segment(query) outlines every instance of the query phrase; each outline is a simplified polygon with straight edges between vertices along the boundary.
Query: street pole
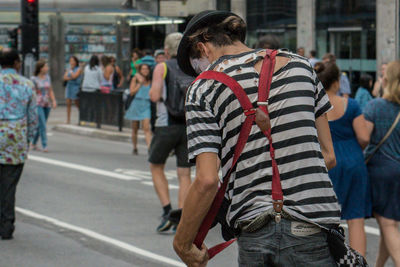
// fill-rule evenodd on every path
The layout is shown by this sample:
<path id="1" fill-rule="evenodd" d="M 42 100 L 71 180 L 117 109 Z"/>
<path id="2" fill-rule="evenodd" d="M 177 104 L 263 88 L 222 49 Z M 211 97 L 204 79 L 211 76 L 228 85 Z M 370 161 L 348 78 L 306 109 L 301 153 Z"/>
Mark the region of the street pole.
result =
<path id="1" fill-rule="evenodd" d="M 33 69 L 36 61 L 38 60 L 39 54 L 39 0 L 21 0 L 21 39 L 22 49 L 21 49 L 23 60 L 23 73 L 26 77 L 30 77 L 33 73 Z"/>

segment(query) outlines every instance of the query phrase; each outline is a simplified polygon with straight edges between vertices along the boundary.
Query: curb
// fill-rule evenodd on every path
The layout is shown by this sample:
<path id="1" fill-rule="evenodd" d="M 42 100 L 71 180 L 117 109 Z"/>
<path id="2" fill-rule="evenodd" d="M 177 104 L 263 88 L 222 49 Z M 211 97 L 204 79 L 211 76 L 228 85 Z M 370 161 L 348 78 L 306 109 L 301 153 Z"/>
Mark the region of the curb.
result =
<path id="1" fill-rule="evenodd" d="M 81 126 L 65 124 L 59 124 L 52 127 L 53 131 L 65 133 L 78 135 L 91 137 L 115 141 L 126 142 L 130 143 L 131 141 L 131 134 L 129 133 L 111 131 L 94 128 L 92 128 Z M 145 137 L 139 133 L 138 139 L 141 139 Z"/>

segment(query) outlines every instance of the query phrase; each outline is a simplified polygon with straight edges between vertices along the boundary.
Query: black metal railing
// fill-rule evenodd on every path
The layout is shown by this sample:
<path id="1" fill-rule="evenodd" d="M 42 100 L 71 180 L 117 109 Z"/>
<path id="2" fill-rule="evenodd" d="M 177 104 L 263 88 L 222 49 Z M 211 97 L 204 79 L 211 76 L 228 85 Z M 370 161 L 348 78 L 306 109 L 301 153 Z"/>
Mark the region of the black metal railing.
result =
<path id="1" fill-rule="evenodd" d="M 82 125 L 82 122 L 93 122 L 97 124 L 97 128 L 101 128 L 101 124 L 118 126 L 120 131 L 122 131 L 124 120 L 124 109 L 123 92 L 121 91 L 114 90 L 107 94 L 98 91 L 94 92 L 80 92 L 79 95 L 80 104 L 79 113 L 79 125 Z"/>

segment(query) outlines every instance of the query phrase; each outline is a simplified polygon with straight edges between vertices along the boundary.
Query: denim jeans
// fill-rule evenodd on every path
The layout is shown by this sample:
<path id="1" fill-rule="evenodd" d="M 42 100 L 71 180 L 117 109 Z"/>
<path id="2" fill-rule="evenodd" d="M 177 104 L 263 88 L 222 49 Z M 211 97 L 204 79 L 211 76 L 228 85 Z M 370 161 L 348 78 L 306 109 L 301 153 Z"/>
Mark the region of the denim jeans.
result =
<path id="1" fill-rule="evenodd" d="M 34 138 L 33 143 L 35 146 L 37 143 L 39 138 L 39 134 L 40 135 L 42 146 L 43 148 L 47 148 L 47 139 L 46 126 L 47 120 L 49 116 L 51 108 L 49 107 L 43 107 L 39 106 L 37 107 L 38 117 L 38 130 Z"/>
<path id="2" fill-rule="evenodd" d="M 14 228 L 15 216 L 15 202 L 16 188 L 22 173 L 23 168 L 24 164 L 14 165 L 0 164 L 0 232 L 3 236 L 4 233 L 8 234 L 13 232 Z"/>
<path id="3" fill-rule="evenodd" d="M 277 267 L 332 267 L 337 266 L 329 250 L 327 242 L 327 234 L 318 227 L 307 223 L 283 219 L 277 224 L 273 219 L 266 225 L 258 231 L 250 233 L 242 232 L 238 238 L 239 254 L 239 266 L 244 267 L 258 267 L 263 266 L 268 267 L 272 266 Z"/>

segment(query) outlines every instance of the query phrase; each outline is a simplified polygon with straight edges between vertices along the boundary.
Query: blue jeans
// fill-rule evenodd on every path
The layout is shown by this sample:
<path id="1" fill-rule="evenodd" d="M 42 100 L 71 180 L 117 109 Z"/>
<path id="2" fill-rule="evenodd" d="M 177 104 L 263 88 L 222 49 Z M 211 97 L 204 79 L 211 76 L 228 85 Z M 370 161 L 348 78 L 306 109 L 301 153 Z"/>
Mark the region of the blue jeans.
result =
<path id="1" fill-rule="evenodd" d="M 279 224 L 272 220 L 266 225 L 258 231 L 250 233 L 242 232 L 238 238 L 239 254 L 239 266 L 244 267 L 258 267 L 262 266 L 267 267 L 305 267 L 332 267 L 337 266 L 329 250 L 327 242 L 327 234 L 318 227 L 307 223 L 292 221 L 282 218 Z"/>
<path id="2" fill-rule="evenodd" d="M 37 143 L 39 138 L 39 134 L 40 135 L 42 146 L 43 148 L 47 148 L 47 143 L 46 126 L 47 120 L 49 116 L 51 108 L 38 106 L 37 108 L 38 116 L 38 130 L 34 138 L 33 143 L 35 146 Z"/>

